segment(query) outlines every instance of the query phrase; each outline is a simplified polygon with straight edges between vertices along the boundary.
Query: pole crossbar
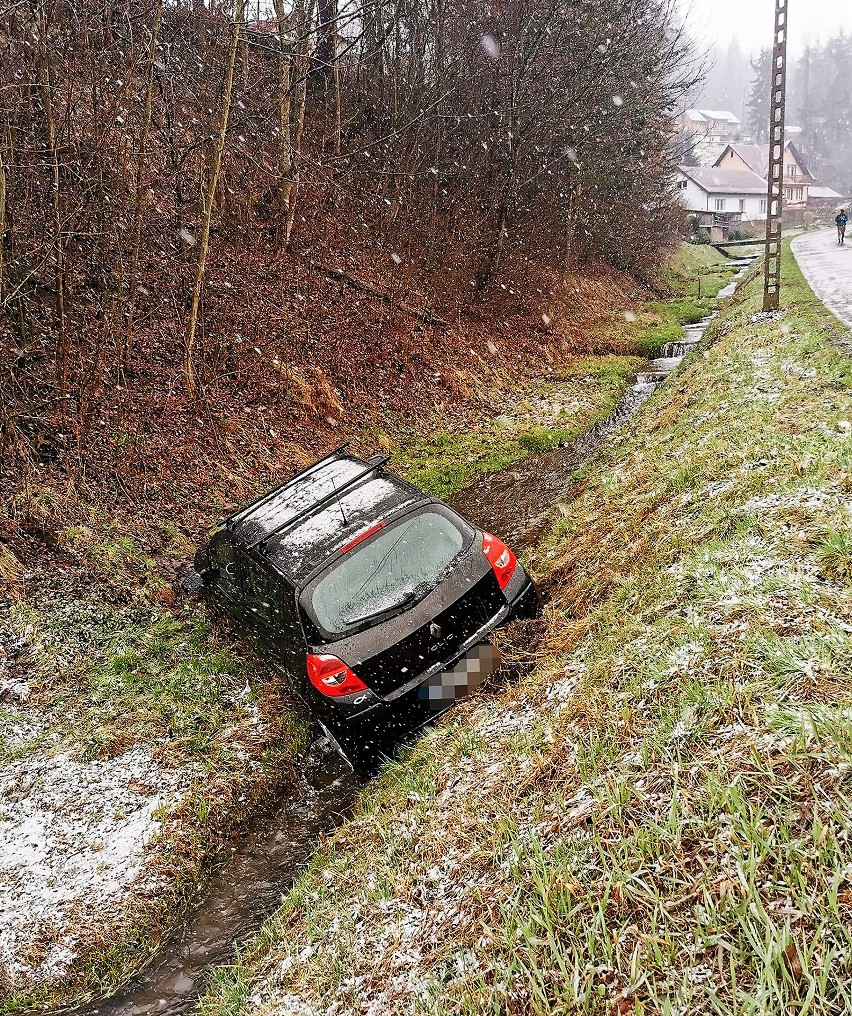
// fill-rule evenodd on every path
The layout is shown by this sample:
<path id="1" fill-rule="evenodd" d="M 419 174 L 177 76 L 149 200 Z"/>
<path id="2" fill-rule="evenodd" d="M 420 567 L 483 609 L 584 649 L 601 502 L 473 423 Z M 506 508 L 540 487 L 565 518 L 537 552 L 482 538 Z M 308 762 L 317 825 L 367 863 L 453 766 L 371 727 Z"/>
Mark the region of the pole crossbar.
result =
<path id="1" fill-rule="evenodd" d="M 776 0 L 774 43 L 773 47 L 769 137 L 769 157 L 766 224 L 763 310 L 769 311 L 779 308 L 781 279 L 781 252 L 783 180 L 784 166 L 787 59 L 787 16 L 788 0 Z"/>

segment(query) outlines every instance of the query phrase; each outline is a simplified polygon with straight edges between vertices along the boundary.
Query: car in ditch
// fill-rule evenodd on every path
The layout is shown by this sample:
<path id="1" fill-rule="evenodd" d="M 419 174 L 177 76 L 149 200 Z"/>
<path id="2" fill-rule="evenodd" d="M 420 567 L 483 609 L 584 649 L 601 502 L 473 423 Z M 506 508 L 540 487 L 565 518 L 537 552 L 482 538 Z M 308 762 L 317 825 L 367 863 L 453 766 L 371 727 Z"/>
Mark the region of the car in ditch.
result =
<path id="1" fill-rule="evenodd" d="M 509 547 L 492 535 L 477 529 L 444 503 L 384 469 L 390 457 L 358 458 L 344 444 L 269 492 L 225 518 L 206 546 L 198 550 L 187 587 L 201 589 L 210 609 L 248 637 L 285 672 L 325 733 L 350 760 L 376 754 L 388 740 L 420 727 L 476 688 L 500 665 L 491 636 L 512 619 L 535 615 L 539 601 L 534 584 Z"/>

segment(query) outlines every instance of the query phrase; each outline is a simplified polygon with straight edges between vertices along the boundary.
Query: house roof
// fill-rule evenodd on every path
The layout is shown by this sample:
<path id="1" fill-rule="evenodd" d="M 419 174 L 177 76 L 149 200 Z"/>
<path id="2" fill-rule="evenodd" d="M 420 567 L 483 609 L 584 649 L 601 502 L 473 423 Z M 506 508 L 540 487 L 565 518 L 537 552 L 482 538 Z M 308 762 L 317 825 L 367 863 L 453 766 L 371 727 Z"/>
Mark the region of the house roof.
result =
<path id="1" fill-rule="evenodd" d="M 706 122 L 707 118 L 698 109 L 687 109 L 684 114 L 685 117 L 694 122 L 699 123 Z"/>
<path id="2" fill-rule="evenodd" d="M 698 111 L 702 114 L 705 119 L 716 121 L 724 121 L 733 124 L 740 125 L 742 121 L 731 112 L 724 110 L 713 110 L 703 109 Z"/>
<path id="3" fill-rule="evenodd" d="M 729 150 L 734 152 L 748 165 L 751 170 L 766 179 L 767 175 L 770 145 L 766 144 L 746 144 L 734 143 L 726 146 L 714 165 L 719 166 Z M 811 177 L 805 161 L 800 151 L 791 141 L 787 141 L 784 149 L 791 152 L 805 175 Z"/>
<path id="4" fill-rule="evenodd" d="M 721 163 L 728 151 L 732 151 L 742 159 L 753 173 L 765 178 L 769 154 L 769 146 L 753 144 L 729 144 L 723 151 L 717 160 L 716 167 Z"/>
<path id="5" fill-rule="evenodd" d="M 766 193 L 767 186 L 765 180 L 756 174 L 746 170 L 731 170 L 714 167 L 695 167 L 681 166 L 680 170 L 682 174 L 692 180 L 696 185 L 709 194 L 747 194 L 762 195 Z"/>
<path id="6" fill-rule="evenodd" d="M 809 192 L 810 198 L 820 200 L 833 200 L 831 199 L 843 200 L 843 196 L 829 187 L 818 185 L 811 185 Z"/>

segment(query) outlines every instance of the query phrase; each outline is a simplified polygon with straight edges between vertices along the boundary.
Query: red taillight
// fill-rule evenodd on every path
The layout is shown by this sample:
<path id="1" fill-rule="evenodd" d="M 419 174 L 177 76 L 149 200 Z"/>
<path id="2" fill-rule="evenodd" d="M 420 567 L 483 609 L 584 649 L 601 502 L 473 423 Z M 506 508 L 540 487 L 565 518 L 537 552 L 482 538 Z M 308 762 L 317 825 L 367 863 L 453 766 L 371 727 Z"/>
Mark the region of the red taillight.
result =
<path id="1" fill-rule="evenodd" d="M 510 580 L 517 566 L 517 559 L 509 547 L 493 535 L 483 532 L 482 539 L 483 550 L 491 565 L 501 589 L 504 589 Z"/>
<path id="2" fill-rule="evenodd" d="M 341 553 L 345 553 L 352 549 L 359 544 L 371 536 L 385 528 L 387 524 L 383 519 L 357 535 L 341 547 Z"/>
<path id="3" fill-rule="evenodd" d="M 366 686 L 351 669 L 348 665 L 333 655 L 315 654 L 308 654 L 307 659 L 307 671 L 310 682 L 320 692 L 325 695 L 334 697 L 352 694 L 367 690 Z"/>

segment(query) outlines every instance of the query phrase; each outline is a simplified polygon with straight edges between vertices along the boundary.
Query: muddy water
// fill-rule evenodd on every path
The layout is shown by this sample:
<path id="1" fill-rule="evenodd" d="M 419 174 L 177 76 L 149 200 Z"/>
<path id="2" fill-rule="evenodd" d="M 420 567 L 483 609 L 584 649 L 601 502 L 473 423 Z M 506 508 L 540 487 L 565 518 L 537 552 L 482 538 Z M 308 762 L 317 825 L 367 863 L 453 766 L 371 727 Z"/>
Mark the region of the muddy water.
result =
<path id="1" fill-rule="evenodd" d="M 256 825 L 235 847 L 207 886 L 189 923 L 166 943 L 150 967 L 115 998 L 78 1009 L 78 1016 L 175 1016 L 192 1013 L 214 967 L 232 960 L 235 948 L 254 935 L 279 904 L 284 893 L 310 861 L 320 837 L 349 815 L 363 785 L 338 755 L 318 743 L 306 759 L 302 789 Z M 588 464 L 617 434 L 622 427 L 700 339 L 715 314 L 686 329 L 682 340 L 664 346 L 658 359 L 649 360 L 607 418 L 561 448 L 525 459 L 510 469 L 479 481 L 453 498 L 453 505 L 480 527 L 489 530 L 519 548 L 530 547 L 546 529 L 554 506 L 564 494 L 568 475 Z M 730 296 L 750 263 L 743 262 L 739 276 L 719 295 Z"/>
<path id="2" fill-rule="evenodd" d="M 273 913 L 297 874 L 307 866 L 321 836 L 339 824 L 351 811 L 362 784 L 337 753 L 316 745 L 307 758 L 301 788 L 277 810 L 264 817 L 244 838 L 236 842 L 216 875 L 208 882 L 192 921 L 164 946 L 152 965 L 119 995 L 77 1011 L 86 1016 L 146 1016 L 153 1013 L 174 1016 L 193 1012 L 213 966 L 231 961 L 235 947 L 255 934 L 265 919 Z"/>

